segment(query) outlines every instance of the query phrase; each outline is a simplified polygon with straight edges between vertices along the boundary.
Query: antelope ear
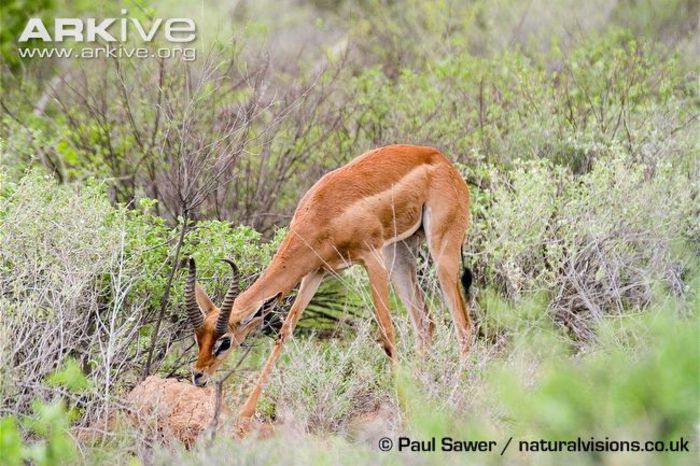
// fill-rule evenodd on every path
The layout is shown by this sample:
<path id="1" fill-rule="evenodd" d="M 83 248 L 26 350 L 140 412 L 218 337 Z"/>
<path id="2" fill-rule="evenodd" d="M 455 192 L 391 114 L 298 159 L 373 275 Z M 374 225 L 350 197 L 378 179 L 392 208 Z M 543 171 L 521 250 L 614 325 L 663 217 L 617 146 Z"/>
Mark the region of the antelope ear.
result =
<path id="1" fill-rule="evenodd" d="M 204 290 L 198 283 L 195 288 L 195 294 L 197 303 L 200 309 L 207 315 L 211 312 L 216 308 L 213 303 Z"/>
<path id="2" fill-rule="evenodd" d="M 262 317 L 256 317 L 249 322 L 241 325 L 235 330 L 235 340 L 240 343 L 244 340 L 251 331 L 257 327 L 259 327 L 262 322 Z"/>

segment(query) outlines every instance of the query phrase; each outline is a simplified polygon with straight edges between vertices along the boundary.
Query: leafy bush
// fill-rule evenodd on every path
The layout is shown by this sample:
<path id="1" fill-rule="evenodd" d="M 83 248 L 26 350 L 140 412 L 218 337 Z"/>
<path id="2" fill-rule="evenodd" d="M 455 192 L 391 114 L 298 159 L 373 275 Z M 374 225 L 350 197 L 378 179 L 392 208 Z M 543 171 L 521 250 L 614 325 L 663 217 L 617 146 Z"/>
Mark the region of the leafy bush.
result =
<path id="1" fill-rule="evenodd" d="M 689 259 L 698 230 L 698 218 L 694 200 L 697 195 L 697 187 L 690 177 L 680 174 L 677 167 L 682 161 L 659 164 L 654 171 L 611 148 L 606 159 L 599 159 L 585 175 L 576 176 L 567 169 L 545 162 L 522 162 L 506 173 L 493 170 L 491 198 L 492 208 L 475 227 L 470 248 L 479 257 L 478 268 L 488 283 L 499 283 L 509 296 L 545 291 L 552 296 L 551 308 L 557 319 L 580 337 L 590 337 L 591 322 L 600 320 L 605 312 L 623 313 L 628 309 L 643 306 L 649 302 L 654 287 L 661 283 L 675 294 L 685 293 L 685 286 L 682 277 L 693 263 Z"/>
<path id="2" fill-rule="evenodd" d="M 4 182 L 0 203 L 0 230 L 2 234 L 0 253 L 0 303 L 3 340 L 22 343 L 3 346 L 0 356 L 4 373 L 0 386 L 4 408 L 25 413 L 35 397 L 49 399 L 58 389 L 45 383 L 46 377 L 70 357 L 75 357 L 92 382 L 82 401 L 90 418 L 107 416 L 111 405 L 126 388 L 137 380 L 143 367 L 145 351 L 151 341 L 152 321 L 158 312 L 170 269 L 174 265 L 170 256 L 178 231 L 148 211 L 152 203 L 143 200 L 138 211 L 111 206 L 102 186 L 88 186 L 81 189 L 58 185 L 54 181 L 34 171 L 17 183 Z M 276 242 L 262 242 L 259 234 L 246 226 L 234 229 L 222 222 L 203 222 L 188 232 L 183 252 L 198 259 L 201 280 L 215 298 L 221 299 L 230 281 L 230 270 L 218 259 L 226 257 L 239 261 L 246 284 L 260 271 L 276 247 Z M 191 331 L 182 306 L 183 270 L 175 281 L 173 295 L 177 297 L 167 309 L 162 341 L 168 348 L 179 334 L 190 337 Z M 169 371 L 182 368 L 182 359 L 174 355 L 168 363 Z"/>
<path id="3" fill-rule="evenodd" d="M 42 382 L 70 355 L 79 357 L 82 366 L 103 384 L 91 394 L 96 398 L 109 398 L 113 377 L 118 377 L 128 361 L 128 343 L 137 336 L 140 308 L 135 306 L 122 307 L 120 301 L 130 288 L 134 271 L 124 268 L 124 230 L 120 225 L 121 212 L 113 208 L 98 187 L 87 187 L 77 193 L 37 174 L 31 174 L 15 185 L 7 186 L 0 201 L 0 229 L 2 233 L 2 247 L 0 251 L 0 274 L 3 340 L 15 343 L 3 346 L 1 357 L 5 374 L 2 381 L 3 407 L 22 412 L 27 409 L 31 400 L 37 397 L 48 399 L 52 389 Z M 105 414 L 96 409 L 92 413 L 97 416 Z"/>
<path id="4" fill-rule="evenodd" d="M 24 464 L 24 460 L 40 465 L 71 464 L 78 458 L 76 444 L 69 434 L 68 429 L 71 422 L 76 416 L 77 412 L 73 409 L 68 409 L 63 399 L 59 398 L 49 403 L 36 399 L 32 404 L 32 414 L 21 422 L 23 427 L 32 433 L 35 438 L 28 444 L 24 444 L 14 416 L 5 416 L 0 418 L 0 443 L 3 456 L 3 463 L 10 466 Z M 75 360 L 67 359 L 64 367 L 56 371 L 47 378 L 49 385 L 64 388 L 71 394 L 80 394 L 87 389 L 89 382 L 78 366 Z"/>
<path id="5" fill-rule="evenodd" d="M 30 431 L 42 440 L 33 442 L 29 445 L 24 444 L 21 437 L 14 417 L 10 416 L 0 418 L 0 445 L 2 445 L 3 463 L 9 466 L 24 464 L 24 459 L 40 466 L 47 466 L 59 464 L 72 464 L 77 457 L 76 445 L 67 430 L 70 424 L 70 418 L 62 400 L 51 404 L 40 402 L 34 402 L 32 416 L 25 423 Z"/>

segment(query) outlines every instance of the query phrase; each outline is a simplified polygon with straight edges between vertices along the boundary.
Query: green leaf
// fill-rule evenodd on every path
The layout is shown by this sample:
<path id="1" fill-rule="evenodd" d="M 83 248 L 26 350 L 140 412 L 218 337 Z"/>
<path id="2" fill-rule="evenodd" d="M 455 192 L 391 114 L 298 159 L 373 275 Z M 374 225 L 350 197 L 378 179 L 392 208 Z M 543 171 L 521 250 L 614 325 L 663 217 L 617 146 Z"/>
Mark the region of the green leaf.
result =
<path id="1" fill-rule="evenodd" d="M 89 381 L 82 371 L 77 361 L 72 358 L 67 358 L 64 363 L 63 368 L 55 372 L 48 377 L 47 383 L 52 386 L 60 386 L 64 387 L 70 391 L 76 393 L 84 392 L 90 385 Z"/>
<path id="2" fill-rule="evenodd" d="M 10 416 L 0 418 L 0 450 L 3 464 L 9 466 L 22 465 L 22 451 L 23 449 L 22 440 L 14 417 Z"/>

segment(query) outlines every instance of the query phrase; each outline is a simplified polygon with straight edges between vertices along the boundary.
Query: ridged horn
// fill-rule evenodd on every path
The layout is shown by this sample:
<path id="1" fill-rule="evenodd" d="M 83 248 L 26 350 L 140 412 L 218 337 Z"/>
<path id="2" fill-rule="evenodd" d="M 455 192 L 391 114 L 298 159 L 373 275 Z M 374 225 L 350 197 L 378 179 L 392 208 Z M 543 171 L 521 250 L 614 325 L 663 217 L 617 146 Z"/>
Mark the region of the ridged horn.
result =
<path id="1" fill-rule="evenodd" d="M 199 329 L 204 323 L 204 318 L 196 300 L 196 267 L 194 259 L 190 256 L 188 263 L 188 267 L 189 271 L 185 286 L 185 301 L 186 309 L 189 319 L 195 330 Z"/>
<path id="2" fill-rule="evenodd" d="M 226 259 L 221 259 L 232 267 L 232 277 L 230 286 L 226 294 L 222 305 L 220 309 L 220 313 L 216 324 L 215 331 L 218 336 L 225 334 L 228 330 L 229 322 L 229 318 L 233 307 L 234 301 L 239 292 L 238 287 L 238 269 L 233 261 Z"/>

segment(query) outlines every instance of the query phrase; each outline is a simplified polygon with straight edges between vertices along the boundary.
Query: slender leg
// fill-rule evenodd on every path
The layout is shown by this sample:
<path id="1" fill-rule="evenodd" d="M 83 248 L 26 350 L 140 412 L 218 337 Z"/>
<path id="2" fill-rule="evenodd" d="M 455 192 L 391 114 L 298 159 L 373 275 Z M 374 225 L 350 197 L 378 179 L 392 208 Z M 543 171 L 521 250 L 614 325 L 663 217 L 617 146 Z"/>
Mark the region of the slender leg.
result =
<path id="1" fill-rule="evenodd" d="M 438 265 L 438 277 L 440 285 L 450 310 L 463 356 L 467 355 L 470 349 L 472 334 L 472 326 L 467 306 L 460 288 L 459 271 L 459 261 L 457 261 L 458 266 L 454 267 L 449 263 Z"/>
<path id="2" fill-rule="evenodd" d="M 458 224 L 436 221 L 427 216 L 425 223 L 426 232 L 430 253 L 436 265 L 439 283 L 453 320 L 462 355 L 464 358 L 468 354 L 472 337 L 472 326 L 469 315 L 469 311 L 460 286 L 461 258 L 461 244 L 463 240 L 465 228 Z"/>
<path id="3" fill-rule="evenodd" d="M 434 331 L 435 323 L 425 302 L 423 293 L 418 283 L 417 275 L 416 256 L 418 235 L 403 241 L 398 242 L 385 247 L 383 251 L 386 266 L 395 291 L 410 314 L 416 336 L 419 353 L 424 353 L 431 343 Z"/>
<path id="4" fill-rule="evenodd" d="M 367 254 L 363 259 L 363 263 L 367 271 L 370 283 L 375 312 L 380 332 L 380 336 L 385 351 L 394 363 L 396 363 L 395 337 L 393 325 L 388 304 L 388 279 L 387 272 L 381 257 L 376 250 Z"/>
<path id="5" fill-rule="evenodd" d="M 292 333 L 297 322 L 303 311 L 309 303 L 319 286 L 324 275 L 323 271 L 315 271 L 303 278 L 296 298 L 286 318 L 280 331 L 278 339 L 273 348 L 271 353 L 265 363 L 254 388 L 238 413 L 239 421 L 247 422 L 254 414 L 258 399 L 261 394 L 268 377 L 281 353 L 282 347 L 285 341 Z"/>

